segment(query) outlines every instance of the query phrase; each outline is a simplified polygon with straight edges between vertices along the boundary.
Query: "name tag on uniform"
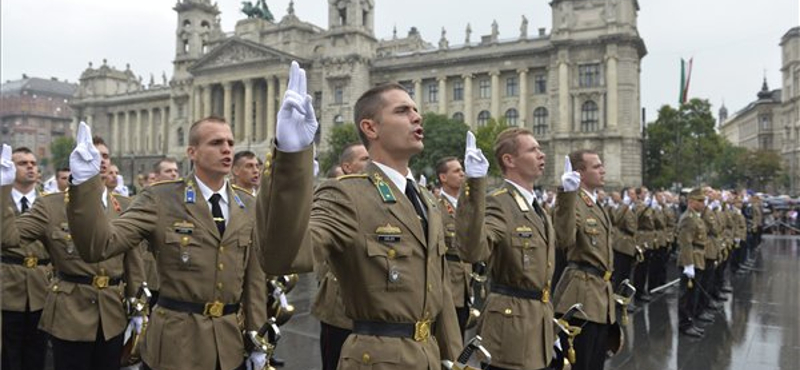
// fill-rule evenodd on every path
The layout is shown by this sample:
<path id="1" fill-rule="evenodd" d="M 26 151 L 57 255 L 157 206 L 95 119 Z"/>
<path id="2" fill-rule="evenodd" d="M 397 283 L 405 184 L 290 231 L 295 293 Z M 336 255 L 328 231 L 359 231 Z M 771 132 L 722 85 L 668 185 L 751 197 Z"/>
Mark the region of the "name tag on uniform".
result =
<path id="1" fill-rule="evenodd" d="M 380 242 L 389 243 L 395 243 L 400 241 L 401 239 L 399 235 L 378 235 L 376 239 Z"/>
<path id="2" fill-rule="evenodd" d="M 518 237 L 525 238 L 532 238 L 533 234 L 533 230 L 529 227 L 525 226 L 520 226 L 515 229 L 515 232 Z"/>
<path id="3" fill-rule="evenodd" d="M 175 232 L 179 234 L 187 235 L 191 235 L 193 232 L 195 226 L 191 223 L 186 221 L 181 221 L 183 222 L 175 222 L 173 225 Z"/>
<path id="4" fill-rule="evenodd" d="M 400 228 L 387 223 L 387 224 L 383 226 L 379 226 L 375 231 L 377 235 L 377 240 L 380 242 L 395 243 L 400 241 L 402 232 Z"/>

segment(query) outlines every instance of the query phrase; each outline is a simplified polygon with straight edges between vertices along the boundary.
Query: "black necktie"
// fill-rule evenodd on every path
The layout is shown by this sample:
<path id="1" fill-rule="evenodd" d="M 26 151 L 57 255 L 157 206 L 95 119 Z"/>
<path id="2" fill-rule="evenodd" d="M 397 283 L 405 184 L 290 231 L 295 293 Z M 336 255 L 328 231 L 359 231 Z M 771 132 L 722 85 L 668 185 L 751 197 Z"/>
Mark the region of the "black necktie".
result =
<path id="1" fill-rule="evenodd" d="M 412 204 L 417 214 L 420 219 L 424 231 L 426 236 L 428 231 L 428 225 L 422 206 L 421 201 L 417 193 L 414 180 L 407 179 L 405 194 Z"/>
<path id="2" fill-rule="evenodd" d="M 215 192 L 209 199 L 212 207 L 212 215 L 215 222 L 217 226 L 220 236 L 224 235 L 225 227 L 225 219 L 223 215 L 222 210 L 220 205 L 221 195 Z"/>
<path id="3" fill-rule="evenodd" d="M 539 203 L 535 198 L 532 203 L 532 205 L 535 211 L 541 218 L 544 223 L 545 218 L 544 213 Z"/>
<path id="4" fill-rule="evenodd" d="M 24 213 L 28 211 L 29 209 L 29 203 L 28 199 L 24 196 L 23 195 L 20 201 L 21 209 L 21 213 Z"/>

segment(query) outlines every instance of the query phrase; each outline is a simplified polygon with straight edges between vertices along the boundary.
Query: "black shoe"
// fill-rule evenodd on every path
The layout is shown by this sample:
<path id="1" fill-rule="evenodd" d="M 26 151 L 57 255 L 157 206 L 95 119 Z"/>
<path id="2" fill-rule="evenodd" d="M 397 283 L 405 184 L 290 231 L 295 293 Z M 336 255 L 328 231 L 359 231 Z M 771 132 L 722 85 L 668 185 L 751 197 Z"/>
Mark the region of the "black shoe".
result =
<path id="1" fill-rule="evenodd" d="M 728 301 L 728 297 L 722 294 L 717 294 L 711 297 L 719 303 Z"/>
<path id="2" fill-rule="evenodd" d="M 726 285 L 722 285 L 724 286 L 720 288 L 720 291 L 724 293 L 732 293 L 733 290 L 731 285 L 727 284 Z"/>
<path id="3" fill-rule="evenodd" d="M 699 316 L 698 314 L 697 320 L 702 321 L 700 322 L 712 323 L 714 320 L 714 316 L 711 312 L 707 311 L 702 312 Z"/>
<path id="4" fill-rule="evenodd" d="M 270 360 L 269 364 L 275 367 L 284 367 L 285 365 L 285 360 L 281 358 L 273 356 Z"/>
<path id="5" fill-rule="evenodd" d="M 695 338 L 699 338 L 703 337 L 703 334 L 697 330 L 694 326 L 690 326 L 680 331 L 682 332 L 681 333 L 687 336 Z"/>

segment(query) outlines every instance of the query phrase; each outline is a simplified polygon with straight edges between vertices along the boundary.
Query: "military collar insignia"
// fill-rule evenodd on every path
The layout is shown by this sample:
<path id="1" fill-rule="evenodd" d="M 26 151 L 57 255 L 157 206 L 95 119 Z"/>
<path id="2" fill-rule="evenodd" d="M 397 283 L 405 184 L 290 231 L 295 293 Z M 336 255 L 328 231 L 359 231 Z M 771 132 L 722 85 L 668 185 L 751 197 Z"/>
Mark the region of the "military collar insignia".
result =
<path id="1" fill-rule="evenodd" d="M 194 189 L 194 185 L 192 180 L 191 182 L 191 180 L 187 182 L 187 185 L 185 189 L 184 199 L 185 203 L 190 204 L 194 204 L 196 201 L 196 193 Z"/>
<path id="2" fill-rule="evenodd" d="M 588 207 L 592 207 L 596 204 L 592 200 L 582 189 L 578 189 L 580 196 L 584 202 L 585 202 Z"/>
<path id="3" fill-rule="evenodd" d="M 114 208 L 115 212 L 121 212 L 121 206 L 117 199 L 116 198 L 113 193 L 111 195 L 110 193 L 110 198 L 112 205 Z"/>
<path id="4" fill-rule="evenodd" d="M 453 215 L 455 214 L 455 210 L 452 206 L 449 201 L 445 199 L 445 203 L 447 212 L 448 214 Z"/>
<path id="5" fill-rule="evenodd" d="M 234 192 L 233 196 L 234 200 L 241 209 L 245 209 L 245 205 L 238 195 Z"/>
<path id="6" fill-rule="evenodd" d="M 374 183 L 384 203 L 396 203 L 396 199 L 391 189 L 388 185 L 383 178 L 379 172 L 375 172 L 372 177 Z"/>
<path id="7" fill-rule="evenodd" d="M 387 223 L 387 224 L 383 226 L 379 226 L 375 231 L 376 234 L 389 235 L 401 234 L 402 232 L 400 228 Z"/>
<path id="8" fill-rule="evenodd" d="M 519 208 L 522 212 L 527 212 L 530 210 L 529 206 L 523 196 L 517 191 L 512 191 L 512 195 L 514 198 Z"/>

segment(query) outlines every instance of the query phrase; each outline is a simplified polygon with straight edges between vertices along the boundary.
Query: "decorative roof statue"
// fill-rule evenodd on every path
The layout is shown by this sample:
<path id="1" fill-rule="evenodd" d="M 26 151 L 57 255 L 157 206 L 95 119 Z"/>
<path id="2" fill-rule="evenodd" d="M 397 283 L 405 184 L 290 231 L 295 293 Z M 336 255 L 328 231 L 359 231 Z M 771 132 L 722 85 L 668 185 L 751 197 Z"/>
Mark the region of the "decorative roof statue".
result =
<path id="1" fill-rule="evenodd" d="M 446 37 L 446 31 L 444 27 L 442 27 L 440 40 L 439 41 L 439 49 L 448 49 L 449 47 L 449 43 Z"/>
<path id="2" fill-rule="evenodd" d="M 275 20 L 267 5 L 265 0 L 258 0 L 255 6 L 251 1 L 243 1 L 241 11 L 249 18 L 258 18 L 272 22 Z"/>
<path id="3" fill-rule="evenodd" d="M 471 27 L 471 26 L 468 22 L 466 29 L 466 34 L 465 43 L 468 44 L 470 43 L 470 37 L 472 32 Z"/>
<path id="4" fill-rule="evenodd" d="M 294 5 L 294 1 L 292 0 L 289 3 L 287 11 L 288 16 L 289 15 L 294 15 L 295 13 Z"/>
<path id="5" fill-rule="evenodd" d="M 522 22 L 520 28 L 520 38 L 522 39 L 527 38 L 528 26 L 528 20 L 523 14 L 522 17 Z"/>
<path id="6" fill-rule="evenodd" d="M 491 27 L 491 40 L 493 41 L 497 41 L 498 39 L 499 32 L 498 29 L 498 24 L 496 20 L 493 20 Z"/>

